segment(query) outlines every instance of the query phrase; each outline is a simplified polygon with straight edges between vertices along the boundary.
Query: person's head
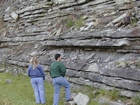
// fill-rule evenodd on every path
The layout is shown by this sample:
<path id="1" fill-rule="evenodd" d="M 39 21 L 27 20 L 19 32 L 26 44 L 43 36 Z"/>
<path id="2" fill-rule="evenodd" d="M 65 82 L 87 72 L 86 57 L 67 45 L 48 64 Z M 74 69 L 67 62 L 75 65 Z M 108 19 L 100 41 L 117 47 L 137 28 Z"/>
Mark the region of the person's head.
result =
<path id="1" fill-rule="evenodd" d="M 61 61 L 61 54 L 55 54 L 55 60 L 60 61 Z"/>
<path id="2" fill-rule="evenodd" d="M 37 67 L 38 61 L 36 57 L 32 57 L 30 60 L 30 62 L 33 66 L 33 69 Z"/>

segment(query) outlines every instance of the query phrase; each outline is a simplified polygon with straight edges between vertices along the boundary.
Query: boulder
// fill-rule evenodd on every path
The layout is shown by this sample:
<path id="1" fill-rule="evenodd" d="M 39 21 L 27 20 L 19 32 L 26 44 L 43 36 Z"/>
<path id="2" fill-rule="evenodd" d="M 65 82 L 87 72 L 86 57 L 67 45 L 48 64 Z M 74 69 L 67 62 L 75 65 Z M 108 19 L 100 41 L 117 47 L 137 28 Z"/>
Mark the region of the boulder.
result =
<path id="1" fill-rule="evenodd" d="M 10 79 L 6 79 L 5 82 L 7 84 L 11 84 L 12 82 L 12 80 Z"/>
<path id="2" fill-rule="evenodd" d="M 4 72 L 5 69 L 1 68 L 0 71 L 0 73 Z"/>
<path id="3" fill-rule="evenodd" d="M 88 105 L 89 99 L 89 97 L 88 96 L 83 94 L 79 92 L 74 98 L 74 102 L 78 105 Z"/>
<path id="4" fill-rule="evenodd" d="M 18 15 L 14 10 L 11 14 L 11 17 L 16 20 L 17 20 L 19 16 Z"/>

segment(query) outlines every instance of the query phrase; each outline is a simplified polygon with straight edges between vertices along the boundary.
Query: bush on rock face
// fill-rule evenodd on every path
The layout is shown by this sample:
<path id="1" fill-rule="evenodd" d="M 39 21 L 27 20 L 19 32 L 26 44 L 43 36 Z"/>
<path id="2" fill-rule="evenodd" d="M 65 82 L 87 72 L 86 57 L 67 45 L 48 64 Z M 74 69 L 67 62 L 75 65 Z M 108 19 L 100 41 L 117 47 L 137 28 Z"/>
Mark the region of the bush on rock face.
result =
<path id="1" fill-rule="evenodd" d="M 140 105 L 140 97 L 138 96 L 134 97 L 133 96 L 133 101 L 135 104 L 136 105 Z"/>
<path id="2" fill-rule="evenodd" d="M 1 16 L 0 17 L 0 31 L 3 27 L 3 20 Z"/>

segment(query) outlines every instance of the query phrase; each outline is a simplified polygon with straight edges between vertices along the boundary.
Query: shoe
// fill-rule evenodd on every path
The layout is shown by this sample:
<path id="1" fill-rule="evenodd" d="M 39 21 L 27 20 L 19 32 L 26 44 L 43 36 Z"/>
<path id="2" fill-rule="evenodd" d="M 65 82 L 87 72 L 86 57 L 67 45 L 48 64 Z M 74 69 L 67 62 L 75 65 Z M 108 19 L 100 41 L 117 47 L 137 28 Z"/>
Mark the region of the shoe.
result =
<path id="1" fill-rule="evenodd" d="M 73 101 L 75 99 L 71 98 L 70 99 L 65 102 Z"/>

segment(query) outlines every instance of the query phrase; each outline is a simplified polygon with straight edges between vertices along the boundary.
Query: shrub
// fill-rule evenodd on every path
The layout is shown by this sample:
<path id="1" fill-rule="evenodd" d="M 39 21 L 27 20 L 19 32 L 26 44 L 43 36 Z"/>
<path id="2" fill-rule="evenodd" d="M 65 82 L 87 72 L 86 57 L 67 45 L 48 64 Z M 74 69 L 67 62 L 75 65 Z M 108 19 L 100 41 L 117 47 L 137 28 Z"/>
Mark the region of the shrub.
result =
<path id="1" fill-rule="evenodd" d="M 108 91 L 104 89 L 99 89 L 97 90 L 97 94 L 98 94 L 102 96 L 106 96 L 108 93 Z"/>
<path id="2" fill-rule="evenodd" d="M 0 17 L 0 29 L 4 28 L 3 27 L 3 20 L 1 16 Z"/>
<path id="3" fill-rule="evenodd" d="M 79 28 L 84 25 L 84 19 L 81 17 L 80 19 L 76 19 L 75 22 L 75 27 L 78 28 Z"/>
<path id="4" fill-rule="evenodd" d="M 120 96 L 120 92 L 118 90 L 114 89 L 113 88 L 110 92 L 109 90 L 109 96 L 111 100 L 117 100 Z"/>
<path id="5" fill-rule="evenodd" d="M 135 105 L 140 105 L 140 96 L 136 96 L 131 99 L 134 101 Z"/>
<path id="6" fill-rule="evenodd" d="M 70 20 L 68 21 L 67 22 L 67 27 L 71 27 L 74 26 L 74 21 Z"/>
<path id="7" fill-rule="evenodd" d="M 89 102 L 89 105 L 99 105 L 98 101 L 94 100 L 93 100 Z"/>

